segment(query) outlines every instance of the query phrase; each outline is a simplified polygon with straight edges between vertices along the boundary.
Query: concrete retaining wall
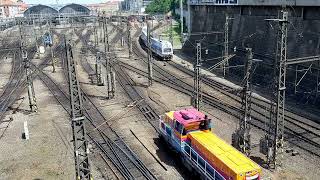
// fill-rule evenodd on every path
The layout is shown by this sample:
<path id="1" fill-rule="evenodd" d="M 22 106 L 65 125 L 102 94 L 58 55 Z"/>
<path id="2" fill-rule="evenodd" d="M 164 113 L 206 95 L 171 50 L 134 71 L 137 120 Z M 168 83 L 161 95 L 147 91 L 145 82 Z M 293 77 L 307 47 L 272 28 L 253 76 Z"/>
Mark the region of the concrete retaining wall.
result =
<path id="1" fill-rule="evenodd" d="M 235 19 L 230 20 L 229 30 L 230 40 L 230 51 L 237 46 L 237 57 L 231 61 L 231 65 L 238 65 L 244 63 L 244 53 L 242 50 L 246 47 L 252 47 L 256 58 L 264 60 L 258 67 L 255 79 L 262 87 L 266 87 L 270 84 L 272 71 L 272 66 L 276 51 L 276 42 L 277 32 L 279 28 L 278 23 L 267 21 L 264 19 L 277 18 L 281 7 L 263 6 L 191 6 L 191 33 L 219 31 L 224 32 L 225 16 L 226 12 Z M 288 38 L 288 58 L 302 57 L 316 55 L 320 54 L 320 7 L 289 7 L 290 22 Z M 204 38 L 202 45 L 205 48 L 209 49 L 209 56 L 203 53 L 203 59 L 221 56 L 223 47 L 224 38 L 223 34 L 210 34 L 212 35 L 192 36 L 185 44 L 183 50 L 187 55 L 192 56 L 196 53 L 193 46 L 196 40 Z M 305 80 L 300 84 L 301 90 L 310 92 L 315 90 L 317 70 L 313 70 L 313 73 L 308 73 Z M 289 67 L 288 78 L 289 86 L 288 91 L 292 91 L 295 74 Z M 243 74 L 242 69 L 238 68 L 230 71 L 240 78 Z M 211 61 L 208 65 L 215 63 L 219 61 Z M 320 67 L 318 62 L 315 67 Z"/>

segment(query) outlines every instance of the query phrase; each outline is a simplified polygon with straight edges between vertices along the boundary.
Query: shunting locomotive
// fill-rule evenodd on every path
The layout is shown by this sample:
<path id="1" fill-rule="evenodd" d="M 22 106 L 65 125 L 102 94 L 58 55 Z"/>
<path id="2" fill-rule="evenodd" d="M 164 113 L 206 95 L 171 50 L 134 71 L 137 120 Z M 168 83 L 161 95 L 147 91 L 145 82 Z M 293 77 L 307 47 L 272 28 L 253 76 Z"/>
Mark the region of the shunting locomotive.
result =
<path id="1" fill-rule="evenodd" d="M 211 132 L 212 124 L 211 119 L 206 115 L 193 108 L 167 112 L 162 116 L 160 116 L 159 122 L 160 134 L 170 147 L 179 154 L 184 165 L 192 172 L 196 172 L 200 175 L 201 179 L 224 180 L 259 180 L 261 176 L 261 167 L 249 158 L 217 136 Z"/>

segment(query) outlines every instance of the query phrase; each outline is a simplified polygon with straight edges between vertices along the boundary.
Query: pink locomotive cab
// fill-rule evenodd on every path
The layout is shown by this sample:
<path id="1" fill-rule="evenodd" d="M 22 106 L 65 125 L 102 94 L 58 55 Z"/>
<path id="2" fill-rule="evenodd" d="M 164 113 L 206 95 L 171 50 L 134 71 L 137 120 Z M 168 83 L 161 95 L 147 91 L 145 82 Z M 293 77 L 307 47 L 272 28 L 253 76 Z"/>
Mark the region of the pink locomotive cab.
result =
<path id="1" fill-rule="evenodd" d="M 211 131 L 211 121 L 206 115 L 201 112 L 197 111 L 194 107 L 189 109 L 185 109 L 178 111 L 171 111 L 167 113 L 166 113 L 162 116 L 160 116 L 160 133 L 161 135 L 165 140 L 167 142 L 173 147 L 175 151 L 180 152 L 181 152 L 181 144 L 187 140 L 187 134 L 194 131 L 200 131 L 198 130 L 207 131 Z"/>
<path id="2" fill-rule="evenodd" d="M 201 179 L 222 180 L 228 179 L 229 180 L 260 180 L 261 167 L 236 149 L 211 132 L 211 120 L 204 114 L 193 108 L 167 112 L 162 116 L 160 116 L 159 122 L 160 134 L 169 146 L 172 149 L 179 154 L 182 162 L 191 172 L 197 173 Z"/>

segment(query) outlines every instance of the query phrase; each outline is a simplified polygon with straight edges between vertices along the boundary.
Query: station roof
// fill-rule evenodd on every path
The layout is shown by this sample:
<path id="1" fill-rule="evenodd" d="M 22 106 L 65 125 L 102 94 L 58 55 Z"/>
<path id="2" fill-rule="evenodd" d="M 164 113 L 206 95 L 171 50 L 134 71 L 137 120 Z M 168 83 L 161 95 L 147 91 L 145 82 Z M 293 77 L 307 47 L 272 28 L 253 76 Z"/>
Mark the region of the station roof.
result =
<path id="1" fill-rule="evenodd" d="M 90 14 L 90 9 L 82 5 L 78 4 L 70 4 L 68 5 L 67 5 L 63 7 L 59 10 L 59 13 L 68 14 L 80 14 L 78 13 L 83 14 Z"/>
<path id="2" fill-rule="evenodd" d="M 38 4 L 40 5 L 36 5 L 29 8 L 24 12 L 24 16 L 36 15 L 40 15 L 41 13 L 41 15 L 45 14 L 48 15 L 53 14 L 57 14 L 58 12 L 59 11 L 49 6 Z"/>
<path id="3" fill-rule="evenodd" d="M 40 5 L 35 5 L 29 8 L 24 12 L 24 16 L 41 15 L 52 15 L 60 13 L 61 14 L 82 14 L 89 15 L 90 13 L 90 9 L 82 5 L 78 4 L 69 4 L 64 6 L 60 8 L 54 6 L 50 6 L 39 4 Z"/>

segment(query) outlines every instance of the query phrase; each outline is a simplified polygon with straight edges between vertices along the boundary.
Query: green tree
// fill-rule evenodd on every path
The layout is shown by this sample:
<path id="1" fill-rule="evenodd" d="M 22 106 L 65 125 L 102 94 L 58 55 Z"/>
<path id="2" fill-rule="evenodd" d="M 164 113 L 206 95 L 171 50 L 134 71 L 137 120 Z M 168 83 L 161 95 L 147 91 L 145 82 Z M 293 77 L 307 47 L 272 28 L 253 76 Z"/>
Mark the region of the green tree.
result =
<path id="1" fill-rule="evenodd" d="M 170 11 L 174 12 L 174 10 L 180 6 L 180 0 L 153 0 L 146 8 L 146 13 L 153 14 L 168 13 Z M 187 0 L 182 0 L 184 5 L 187 5 Z"/>
<path id="2" fill-rule="evenodd" d="M 146 12 L 152 14 L 163 13 L 167 13 L 173 9 L 174 9 L 175 5 L 175 4 L 177 0 L 153 0 L 146 8 Z"/>

